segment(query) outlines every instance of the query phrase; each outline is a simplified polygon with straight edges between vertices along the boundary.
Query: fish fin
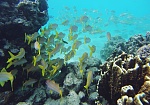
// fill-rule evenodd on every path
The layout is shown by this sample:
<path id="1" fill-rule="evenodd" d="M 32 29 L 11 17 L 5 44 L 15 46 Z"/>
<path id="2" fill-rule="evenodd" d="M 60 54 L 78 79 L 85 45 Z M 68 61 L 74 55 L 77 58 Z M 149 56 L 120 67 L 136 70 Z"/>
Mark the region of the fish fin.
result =
<path id="1" fill-rule="evenodd" d="M 40 65 L 37 65 L 41 68 L 42 72 L 42 76 L 44 76 L 45 72 L 45 70 L 44 66 Z"/>
<path id="2" fill-rule="evenodd" d="M 35 67 L 36 63 L 36 58 L 37 57 L 33 56 L 33 64 Z"/>
<path id="3" fill-rule="evenodd" d="M 59 90 L 59 93 L 62 99 L 62 90 Z"/>
<path id="4" fill-rule="evenodd" d="M 51 52 L 48 52 L 48 58 L 50 62 L 50 58 L 52 54 Z"/>
<path id="5" fill-rule="evenodd" d="M 89 45 L 88 46 L 90 50 L 90 57 L 92 57 L 93 52 L 93 48 Z"/>
<path id="6" fill-rule="evenodd" d="M 53 91 L 52 90 L 48 91 L 51 93 L 49 94 L 53 94 Z"/>
<path id="7" fill-rule="evenodd" d="M 6 68 L 7 69 L 13 64 L 12 61 L 10 61 Z"/>
<path id="8" fill-rule="evenodd" d="M 6 82 L 0 82 L 0 86 L 2 86 L 3 87 L 5 83 Z"/>
<path id="9" fill-rule="evenodd" d="M 3 86 L 4 86 L 5 82 L 7 82 L 9 79 L 11 83 L 12 92 L 13 90 L 13 82 L 14 78 L 12 74 L 9 72 L 1 72 L 1 75 L 5 76 L 1 78 L 5 78 L 5 80 L 0 82 L 0 85 Z"/>
<path id="10" fill-rule="evenodd" d="M 83 79 L 83 69 L 80 69 L 80 73 L 81 73 Z"/>
<path id="11" fill-rule="evenodd" d="M 11 57 L 11 58 L 8 59 L 7 63 L 8 63 L 15 59 L 15 55 L 14 55 L 10 52 L 8 51 Z"/>
<path id="12" fill-rule="evenodd" d="M 0 71 L 3 72 L 7 72 L 5 68 L 4 68 Z"/>
<path id="13" fill-rule="evenodd" d="M 84 87 L 87 91 L 88 96 L 89 95 L 88 92 L 88 86 L 86 84 Z"/>
<path id="14" fill-rule="evenodd" d="M 40 55 L 40 48 L 38 51 L 38 55 Z"/>
<path id="15" fill-rule="evenodd" d="M 32 37 L 28 36 L 27 37 L 28 41 L 28 45 L 31 43 Z"/>

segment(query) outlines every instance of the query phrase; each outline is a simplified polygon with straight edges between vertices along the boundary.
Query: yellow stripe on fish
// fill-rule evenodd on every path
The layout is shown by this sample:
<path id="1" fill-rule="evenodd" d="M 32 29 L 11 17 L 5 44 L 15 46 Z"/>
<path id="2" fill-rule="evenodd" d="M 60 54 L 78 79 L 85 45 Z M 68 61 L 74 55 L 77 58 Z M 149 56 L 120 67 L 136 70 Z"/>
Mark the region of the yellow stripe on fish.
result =
<path id="1" fill-rule="evenodd" d="M 86 89 L 88 94 L 88 88 L 93 80 L 93 72 L 91 71 L 89 71 L 87 77 L 87 81 L 85 86 L 84 86 Z"/>

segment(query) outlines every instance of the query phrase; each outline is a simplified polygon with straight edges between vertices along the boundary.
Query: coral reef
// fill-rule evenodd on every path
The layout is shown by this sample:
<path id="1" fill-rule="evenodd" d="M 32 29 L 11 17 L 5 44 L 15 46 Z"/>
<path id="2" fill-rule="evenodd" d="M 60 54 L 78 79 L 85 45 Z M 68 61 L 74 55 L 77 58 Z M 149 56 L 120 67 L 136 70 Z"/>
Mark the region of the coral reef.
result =
<path id="1" fill-rule="evenodd" d="M 141 47 L 145 45 L 146 45 L 150 44 L 150 32 L 148 31 L 145 36 L 141 35 L 142 34 L 131 36 L 133 37 L 130 37 L 128 41 L 126 41 L 120 37 L 112 39 L 108 42 L 106 43 L 104 47 L 101 51 L 100 54 L 102 59 L 107 60 L 109 60 L 109 57 L 113 56 L 114 57 L 119 55 L 123 52 L 127 52 L 125 53 L 136 55 L 136 51 Z"/>
<path id="2" fill-rule="evenodd" d="M 0 21 L 0 38 L 6 38 L 7 40 L 11 40 L 15 37 L 19 38 L 23 38 L 25 33 L 31 34 L 37 31 L 38 31 L 39 28 L 47 22 L 49 18 L 48 19 L 47 8 L 48 10 L 47 2 L 44 0 L 36 0 L 36 2 L 28 1 L 30 0 L 25 0 L 20 2 L 17 0 L 9 1 L 11 0 L 1 0 L 0 3 L 0 11 L 1 9 L 0 18 L 1 16 Z"/>
<path id="3" fill-rule="evenodd" d="M 105 59 L 109 58 L 112 53 L 117 50 L 117 52 L 121 53 L 122 49 L 123 47 L 124 49 L 124 45 L 125 39 L 124 39 L 120 36 L 115 36 L 110 39 L 112 40 L 109 40 L 104 46 L 102 50 L 101 48 L 100 54 L 102 59 L 107 60 Z"/>
<path id="4" fill-rule="evenodd" d="M 5 61 L 6 62 L 9 56 L 7 51 L 11 51 L 13 53 L 18 53 L 20 48 L 22 47 L 26 49 L 26 51 L 29 55 L 27 56 L 31 56 L 32 52 L 31 54 L 30 46 L 29 46 L 25 43 L 24 42 L 24 37 L 25 33 L 32 34 L 40 29 L 40 27 L 44 25 L 48 20 L 49 19 L 47 11 L 48 8 L 47 1 L 45 0 L 7 0 L 1 0 L 0 3 L 0 11 L 1 9 L 0 16 L 0 44 L 0 54 L 2 59 L 0 59 L 1 65 L 0 64 L 0 69 L 2 69 L 6 65 Z M 30 60 L 30 57 L 29 58 Z"/>
<path id="5" fill-rule="evenodd" d="M 144 58 L 142 59 L 150 57 L 150 44 L 147 45 L 145 45 L 141 47 L 136 51 L 136 55 L 139 55 L 141 59 L 142 58 Z"/>
<path id="6" fill-rule="evenodd" d="M 143 105 L 144 104 L 146 100 L 146 103 L 150 101 L 149 98 L 150 98 L 149 93 L 149 82 L 147 82 L 147 80 L 149 81 L 150 61 L 144 60 L 143 60 L 138 56 L 134 56 L 126 53 L 122 53 L 122 54 L 114 58 L 110 58 L 109 61 L 105 62 L 104 64 L 100 66 L 100 70 L 102 77 L 99 81 L 97 86 L 99 95 L 103 96 L 111 105 L 116 105 L 118 102 L 118 105 L 123 105 L 120 103 L 127 103 L 129 100 L 129 103 L 133 103 L 136 105 L 142 105 L 137 103 L 137 98 L 138 100 L 138 101 L 143 100 L 145 100 L 144 101 Z M 120 102 L 120 100 L 125 100 L 122 102 Z M 144 94 L 142 93 L 143 91 L 144 93 Z M 121 97 L 120 99 L 118 98 Z M 146 57 L 145 59 L 147 59 Z"/>

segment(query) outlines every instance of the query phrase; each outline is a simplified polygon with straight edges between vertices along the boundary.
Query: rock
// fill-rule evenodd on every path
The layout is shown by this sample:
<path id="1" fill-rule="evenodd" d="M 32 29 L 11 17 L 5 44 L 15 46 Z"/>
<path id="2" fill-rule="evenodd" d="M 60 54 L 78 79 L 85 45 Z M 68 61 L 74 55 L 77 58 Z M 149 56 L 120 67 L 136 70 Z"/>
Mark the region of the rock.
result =
<path id="1" fill-rule="evenodd" d="M 67 98 L 67 105 L 79 105 L 80 101 L 80 99 L 76 92 L 72 90 L 71 90 L 68 95 Z"/>
<path id="2" fill-rule="evenodd" d="M 25 102 L 20 102 L 16 105 L 33 105 L 31 103 Z"/>
<path id="3" fill-rule="evenodd" d="M 33 95 L 28 98 L 30 99 L 27 99 L 27 102 L 34 104 L 36 104 L 39 103 L 37 104 L 42 103 L 40 104 L 44 103 L 45 99 L 46 101 L 46 92 L 44 87 L 39 87 L 41 88 L 37 88 L 34 92 Z"/>
<path id="4" fill-rule="evenodd" d="M 61 98 L 63 99 L 55 99 L 57 100 L 49 98 L 48 98 L 44 104 L 45 105 L 67 105 L 66 101 L 66 97 Z"/>
<path id="5" fill-rule="evenodd" d="M 103 48 L 100 52 L 101 58 L 105 60 L 109 57 L 110 57 L 111 54 L 116 50 L 120 52 L 122 49 L 123 48 L 125 47 L 123 47 L 125 40 L 126 39 L 124 39 L 120 36 L 114 36 L 116 37 L 112 37 L 111 40 L 106 43 Z"/>
<path id="6" fill-rule="evenodd" d="M 94 92 L 89 95 L 89 100 L 94 101 L 95 101 L 98 95 L 98 93 L 96 92 Z"/>
<path id="7" fill-rule="evenodd" d="M 78 79 L 73 73 L 69 73 L 66 77 L 64 81 L 64 86 L 63 86 L 66 90 L 70 91 L 68 90 L 72 90 L 79 91 L 80 87 L 80 86 L 83 81 L 82 79 Z"/>
<path id="8" fill-rule="evenodd" d="M 139 55 L 141 59 L 142 58 L 145 58 L 150 57 L 150 44 L 146 45 L 145 45 L 141 47 L 136 51 L 136 55 Z"/>
<path id="9" fill-rule="evenodd" d="M 17 38 L 23 38 L 25 33 L 30 34 L 31 34 L 39 30 L 39 28 L 47 22 L 49 18 L 48 17 L 47 8 L 48 10 L 47 2 L 44 0 L 36 0 L 36 2 L 28 1 L 28 0 L 20 2 L 17 1 L 19 0 L 11 0 L 13 1 L 7 0 L 1 0 L 0 3 L 0 11 L 1 9 L 0 15 L 1 19 L 0 17 L 0 38 L 6 38 L 8 40 L 12 40 L 16 37 Z"/>
<path id="10" fill-rule="evenodd" d="M 81 91 L 78 93 L 79 98 L 82 99 L 84 96 L 85 98 L 85 93 Z"/>
<path id="11" fill-rule="evenodd" d="M 87 64 L 87 68 L 92 67 L 99 67 L 100 63 L 101 64 L 103 63 L 97 58 L 92 57 L 88 58 L 85 62 Z"/>

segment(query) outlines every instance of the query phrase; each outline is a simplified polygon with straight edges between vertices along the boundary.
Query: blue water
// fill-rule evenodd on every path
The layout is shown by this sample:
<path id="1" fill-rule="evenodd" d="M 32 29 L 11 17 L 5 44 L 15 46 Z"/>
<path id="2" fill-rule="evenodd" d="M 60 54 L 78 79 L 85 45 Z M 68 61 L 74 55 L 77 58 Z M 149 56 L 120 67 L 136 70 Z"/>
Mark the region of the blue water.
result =
<path id="1" fill-rule="evenodd" d="M 109 32 L 111 33 L 111 36 L 121 36 L 125 39 L 128 40 L 131 36 L 139 34 L 145 35 L 147 31 L 150 31 L 150 8 L 149 3 L 150 5 L 150 0 L 48 0 L 48 3 L 49 7 L 48 11 L 50 18 L 47 25 L 50 23 L 57 23 L 58 25 L 57 31 L 66 33 L 66 36 L 69 32 L 68 31 L 71 25 L 77 25 L 78 27 L 78 32 L 75 33 L 79 34 L 79 39 L 83 39 L 85 35 L 91 38 L 92 40 L 90 44 L 93 44 L 97 46 L 97 51 L 94 56 L 98 58 L 100 54 L 99 54 L 101 47 L 102 49 L 104 45 L 107 41 L 106 33 Z M 90 35 L 90 33 L 84 33 L 82 32 L 83 28 L 83 25 L 75 22 L 76 19 L 80 19 L 80 18 L 85 15 L 89 17 L 89 21 L 86 23 L 89 24 L 94 28 L 97 29 L 102 30 L 102 33 L 94 34 L 95 35 Z M 62 26 L 61 24 L 64 20 L 68 20 L 70 21 L 68 26 Z M 86 50 L 85 46 L 84 48 L 80 48 L 86 51 L 88 48 Z"/>
<path id="2" fill-rule="evenodd" d="M 49 7 L 49 15 L 54 16 L 54 18 L 60 18 L 60 19 L 66 16 L 71 17 L 80 17 L 85 14 L 92 18 L 92 19 L 95 18 L 99 17 L 102 19 L 102 23 L 99 24 L 99 28 L 100 27 L 106 31 L 113 33 L 112 35 L 118 34 L 123 36 L 124 38 L 128 38 L 133 35 L 138 34 L 144 34 L 149 30 L 148 26 L 149 28 L 150 18 L 149 20 L 150 14 L 150 5 L 149 7 L 150 1 L 148 0 L 93 0 L 69 0 L 50 0 L 48 1 Z M 109 20 L 112 15 L 112 12 L 116 12 L 114 14 L 115 17 L 121 20 L 118 21 L 129 21 L 130 25 L 122 24 L 118 22 L 117 25 L 115 24 L 108 23 Z M 52 19 L 50 19 L 51 24 L 52 23 L 56 23 L 57 22 Z M 122 17 L 120 17 L 121 14 L 125 14 L 123 13 L 127 13 L 127 15 Z M 103 28 L 102 26 L 105 24 L 108 24 L 108 26 Z M 76 8 L 77 12 L 75 15 L 74 10 L 73 12 L 74 8 Z M 118 33 L 116 32 L 117 30 L 120 31 L 122 31 L 122 33 Z M 69 8 L 71 10 L 66 10 L 65 7 Z M 58 21 L 58 23 L 61 23 L 61 21 Z M 94 12 L 94 11 L 98 11 L 99 12 Z M 114 31 L 115 29 L 115 33 Z"/>

